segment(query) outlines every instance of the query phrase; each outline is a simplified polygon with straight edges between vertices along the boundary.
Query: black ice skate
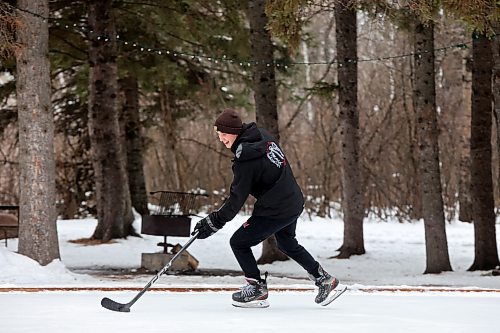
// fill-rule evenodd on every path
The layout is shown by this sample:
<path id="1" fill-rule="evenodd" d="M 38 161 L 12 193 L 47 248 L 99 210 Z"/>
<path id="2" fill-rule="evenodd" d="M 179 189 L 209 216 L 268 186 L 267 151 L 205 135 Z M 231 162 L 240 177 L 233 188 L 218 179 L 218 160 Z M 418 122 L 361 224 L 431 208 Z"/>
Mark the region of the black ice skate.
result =
<path id="1" fill-rule="evenodd" d="M 245 277 L 247 284 L 240 289 L 240 291 L 233 293 L 232 297 L 233 303 L 232 301 L 233 306 L 245 308 L 266 308 L 270 306 L 267 300 L 268 296 L 268 292 L 266 280 L 259 281 L 255 279 Z"/>
<path id="2" fill-rule="evenodd" d="M 338 279 L 337 279 L 329 274 L 319 265 L 318 271 L 321 277 L 316 278 L 310 275 L 311 280 L 315 281 L 315 285 L 319 287 L 318 293 L 315 299 L 315 302 L 323 306 L 327 306 L 342 294 L 346 291 L 347 287 L 339 283 Z"/>

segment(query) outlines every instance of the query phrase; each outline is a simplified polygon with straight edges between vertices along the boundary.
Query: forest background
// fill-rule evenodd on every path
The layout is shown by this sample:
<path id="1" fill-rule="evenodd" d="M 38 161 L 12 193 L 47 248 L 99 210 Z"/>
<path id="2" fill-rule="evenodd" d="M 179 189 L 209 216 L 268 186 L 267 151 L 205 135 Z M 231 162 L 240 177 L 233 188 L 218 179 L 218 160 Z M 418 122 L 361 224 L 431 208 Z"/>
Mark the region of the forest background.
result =
<path id="1" fill-rule="evenodd" d="M 227 106 L 239 111 L 246 122 L 255 121 L 278 136 L 306 198 L 305 213 L 329 217 L 335 210 L 344 214 L 344 242 L 338 257 L 364 253 L 362 221 L 365 214 L 374 213 L 382 220 L 391 215 L 405 221 L 424 219 L 426 230 L 427 274 L 450 270 L 444 223 L 455 219 L 475 223 L 476 259 L 471 269 L 491 269 L 499 265 L 494 223 L 500 206 L 499 174 L 500 122 L 500 78 L 499 7 L 495 1 L 206 1 L 108 1 L 18 1 L 0 2 L 1 27 L 0 124 L 0 204 L 19 204 L 19 252 L 45 264 L 59 256 L 55 219 L 95 216 L 99 222 L 91 239 L 103 241 L 138 234 L 132 227 L 132 207 L 145 216 L 152 201 L 151 191 L 164 190 L 209 194 L 197 208 L 208 211 L 219 207 L 227 195 L 231 180 L 231 156 L 217 140 L 213 127 L 214 118 Z M 271 239 L 264 249 L 269 261 L 280 259 Z M 251 200 L 243 209 L 251 211 Z"/>

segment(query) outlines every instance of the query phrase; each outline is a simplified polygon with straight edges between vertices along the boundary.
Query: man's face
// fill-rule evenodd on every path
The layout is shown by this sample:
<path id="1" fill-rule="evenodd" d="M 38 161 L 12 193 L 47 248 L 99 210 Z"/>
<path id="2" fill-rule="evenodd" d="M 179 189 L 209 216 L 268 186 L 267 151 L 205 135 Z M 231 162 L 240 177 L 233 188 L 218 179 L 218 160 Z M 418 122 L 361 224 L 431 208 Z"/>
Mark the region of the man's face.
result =
<path id="1" fill-rule="evenodd" d="M 219 139 L 226 147 L 226 148 L 230 149 L 235 141 L 237 137 L 237 135 L 235 134 L 231 134 L 225 133 L 218 131 L 216 131 Z"/>

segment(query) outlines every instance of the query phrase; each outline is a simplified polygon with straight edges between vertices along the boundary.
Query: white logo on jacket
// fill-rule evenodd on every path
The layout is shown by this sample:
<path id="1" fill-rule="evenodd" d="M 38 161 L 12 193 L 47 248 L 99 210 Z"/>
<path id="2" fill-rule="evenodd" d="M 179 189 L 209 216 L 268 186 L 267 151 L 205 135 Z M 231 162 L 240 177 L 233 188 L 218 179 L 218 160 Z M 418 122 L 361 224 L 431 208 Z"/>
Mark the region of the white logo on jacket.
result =
<path id="1" fill-rule="evenodd" d="M 285 157 L 283 153 L 279 147 L 275 142 L 269 141 L 267 144 L 267 156 L 269 160 L 279 168 L 281 168 L 281 166 L 285 165 L 286 161 L 285 162 Z"/>
<path id="2" fill-rule="evenodd" d="M 242 151 L 243 148 L 242 144 L 239 144 L 238 146 L 235 154 L 236 158 L 240 158 Z"/>

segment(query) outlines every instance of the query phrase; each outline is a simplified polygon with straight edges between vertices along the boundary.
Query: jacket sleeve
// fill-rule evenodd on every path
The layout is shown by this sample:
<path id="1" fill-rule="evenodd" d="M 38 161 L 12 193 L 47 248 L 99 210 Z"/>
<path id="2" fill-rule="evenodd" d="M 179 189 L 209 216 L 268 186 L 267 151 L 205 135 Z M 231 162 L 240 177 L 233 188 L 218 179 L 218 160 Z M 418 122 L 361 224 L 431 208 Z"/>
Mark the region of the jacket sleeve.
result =
<path id="1" fill-rule="evenodd" d="M 253 168 L 249 162 L 236 162 L 233 166 L 233 180 L 230 189 L 230 193 L 227 199 L 219 209 L 219 210 L 213 213 L 215 219 L 217 224 L 222 225 L 233 219 L 242 207 L 250 193 L 253 180 Z"/>

